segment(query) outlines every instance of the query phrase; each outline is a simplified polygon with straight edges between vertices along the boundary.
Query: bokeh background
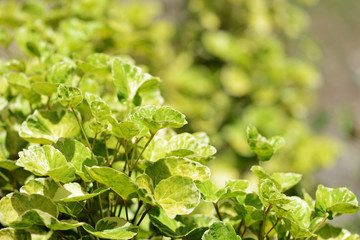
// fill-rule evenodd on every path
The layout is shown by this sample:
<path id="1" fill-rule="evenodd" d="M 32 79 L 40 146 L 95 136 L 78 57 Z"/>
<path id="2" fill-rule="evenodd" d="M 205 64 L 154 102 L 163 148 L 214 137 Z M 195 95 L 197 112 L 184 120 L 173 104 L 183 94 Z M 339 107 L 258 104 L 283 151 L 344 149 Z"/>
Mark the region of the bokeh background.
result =
<path id="1" fill-rule="evenodd" d="M 246 144 L 245 128 L 250 124 L 255 125 L 263 135 L 268 137 L 276 135 L 284 136 L 287 143 L 264 167 L 269 171 L 287 171 L 298 172 L 304 175 L 302 183 L 293 190 L 293 194 L 302 194 L 302 188 L 313 195 L 319 183 L 332 187 L 348 186 L 360 198 L 359 156 L 360 136 L 359 88 L 360 84 L 360 21 L 358 17 L 360 3 L 356 0 L 202 0 L 153 0 L 149 1 L 81 0 L 47 0 L 29 1 L 1 0 L 0 5 L 0 74 L 8 71 L 9 59 L 31 60 L 37 54 L 50 58 L 57 52 L 74 58 L 74 53 L 82 57 L 94 52 L 128 55 L 152 74 L 161 77 L 165 105 L 170 105 L 186 114 L 189 124 L 182 131 L 206 131 L 218 151 L 216 159 L 208 163 L 219 186 L 230 178 L 255 178 L 247 170 L 257 161 Z M 20 150 L 9 146 L 5 131 L 0 131 L 0 158 L 11 159 Z M 360 234 L 360 214 L 342 218 L 335 223 Z M 96 81 L 92 81 L 90 86 L 84 86 L 81 90 L 102 88 Z M 7 124 L 3 123 L 0 128 L 9 130 Z M 106 100 L 106 93 L 100 93 Z M 19 124 L 24 120 L 18 117 Z"/>

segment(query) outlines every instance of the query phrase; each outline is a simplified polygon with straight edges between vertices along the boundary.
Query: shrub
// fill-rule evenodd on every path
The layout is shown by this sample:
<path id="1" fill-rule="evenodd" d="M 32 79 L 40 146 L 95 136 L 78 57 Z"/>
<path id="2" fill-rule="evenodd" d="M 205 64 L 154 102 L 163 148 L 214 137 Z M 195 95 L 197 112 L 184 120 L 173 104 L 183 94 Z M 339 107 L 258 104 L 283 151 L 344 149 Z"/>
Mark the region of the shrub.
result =
<path id="1" fill-rule="evenodd" d="M 247 140 L 251 150 L 257 154 L 258 164 L 250 169 L 259 178 L 255 189 L 250 187 L 247 180 L 235 179 L 227 182 L 224 188 L 218 188 L 210 179 L 210 170 L 205 165 L 217 152 L 204 132 L 176 134 L 172 129 L 184 126 L 187 122 L 183 114 L 172 108 L 163 105 L 158 87 L 160 79 L 144 72 L 127 58 L 98 54 L 93 54 L 84 59 L 77 57 L 70 58 L 56 54 L 46 58 L 40 57 L 34 62 L 30 62 L 22 68 L 15 68 L 16 60 L 10 61 L 8 73 L 3 76 L 7 84 L 5 92 L 1 97 L 1 120 L 7 124 L 7 151 L 14 160 L 1 159 L 2 194 L 7 194 L 0 199 L 0 220 L 4 227 L 0 231 L 0 237 L 8 239 L 149 239 L 240 239 L 244 237 L 263 239 L 276 235 L 279 239 L 314 238 L 359 239 L 359 236 L 324 223 L 328 220 L 342 214 L 354 214 L 359 208 L 355 195 L 346 188 L 333 189 L 318 185 L 315 201 L 304 191 L 304 199 L 296 196 L 287 196 L 284 192 L 299 183 L 301 174 L 277 172 L 270 174 L 260 165 L 269 160 L 284 143 L 284 139 L 280 137 L 264 138 L 254 126 L 247 129 Z M 211 203 L 202 207 L 207 214 L 195 214 L 200 208 L 200 203 Z M 94 80 L 107 91 L 92 84 Z"/>

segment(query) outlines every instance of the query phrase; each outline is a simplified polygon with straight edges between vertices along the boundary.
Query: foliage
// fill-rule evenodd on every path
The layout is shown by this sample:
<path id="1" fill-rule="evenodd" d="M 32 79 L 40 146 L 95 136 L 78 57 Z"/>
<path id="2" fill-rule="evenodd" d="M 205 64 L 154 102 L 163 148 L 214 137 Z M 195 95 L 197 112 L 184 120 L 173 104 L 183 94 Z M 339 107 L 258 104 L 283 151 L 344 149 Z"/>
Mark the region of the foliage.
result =
<path id="1" fill-rule="evenodd" d="M 46 0 L 34 1 L 13 1 L 8 0 L 0 2 L 0 43 L 6 48 L 10 59 L 14 55 L 21 58 L 32 56 L 40 56 L 45 59 L 56 52 L 69 57 L 75 52 L 82 57 L 89 57 L 82 69 L 97 67 L 100 72 L 107 66 L 107 57 L 103 55 L 92 55 L 95 51 L 114 54 L 128 54 L 162 78 L 166 83 L 165 97 L 169 105 L 183 112 L 190 120 L 187 131 L 206 131 L 219 151 L 219 158 L 244 171 L 256 156 L 246 146 L 245 127 L 251 124 L 257 126 L 265 136 L 282 135 L 288 143 L 282 152 L 276 156 L 269 167 L 276 170 L 288 171 L 294 168 L 303 173 L 311 172 L 332 162 L 339 152 L 339 144 L 328 138 L 313 132 L 304 120 L 314 99 L 314 92 L 321 82 L 313 63 L 320 52 L 310 38 L 305 35 L 309 19 L 302 5 L 311 5 L 315 0 L 302 1 L 298 0 L 280 1 L 256 0 L 251 1 L 241 0 L 206 1 L 206 0 L 179 1 L 182 8 L 178 11 L 178 17 L 172 22 L 162 19 L 161 5 L 154 1 L 132 1 L 98 0 L 62 1 L 50 2 Z M 46 77 L 54 81 L 65 80 L 72 65 L 71 61 L 65 61 L 49 71 Z M 39 101 L 39 95 L 30 92 L 25 79 L 22 84 L 16 83 L 22 92 L 26 92 L 33 101 Z M 45 87 L 42 83 L 34 84 L 38 91 L 47 91 L 48 96 L 55 87 L 52 82 L 48 82 Z M 14 60 L 0 63 L 14 69 L 23 69 L 25 64 L 21 61 Z M 133 88 L 119 89 L 119 95 L 137 99 Z M 102 85 L 94 80 L 90 85 Z M 114 85 L 119 88 L 121 81 Z M 112 89 L 102 88 L 105 92 Z M 151 83 L 156 84 L 154 78 Z"/>
<path id="2" fill-rule="evenodd" d="M 296 196 L 287 196 L 284 192 L 297 184 L 301 178 L 301 174 L 276 172 L 272 174 L 267 173 L 263 167 L 256 165 L 251 169 L 258 178 L 257 190 L 251 189 L 247 180 L 235 179 L 226 183 L 225 187 L 219 189 L 210 179 L 210 169 L 205 165 L 216 152 L 205 133 L 175 133 L 172 129 L 183 127 L 187 122 L 185 115 L 170 107 L 163 106 L 158 87 L 159 79 L 143 72 L 141 68 L 135 66 L 126 58 L 101 54 L 94 54 L 84 59 L 75 56 L 71 58 L 57 54 L 44 58 L 40 57 L 35 65 L 32 61 L 20 70 L 6 69 L 3 78 L 6 85 L 2 96 L 1 122 L 7 124 L 9 131 L 6 136 L 6 155 L 0 162 L 3 195 L 0 201 L 0 220 L 3 227 L 0 231 L 0 238 L 13 239 L 100 239 L 161 239 L 165 238 L 182 239 L 241 239 L 245 237 L 263 239 L 276 235 L 280 239 L 289 239 L 317 237 L 323 239 L 341 237 L 359 239 L 359 235 L 352 235 L 346 231 L 323 223 L 341 214 L 352 214 L 358 211 L 358 202 L 354 194 L 345 188 L 332 189 L 319 185 L 315 201 L 308 197 L 304 200 Z M 247 129 L 249 148 L 258 155 L 259 162 L 268 161 L 284 142 L 281 137 L 263 138 L 254 126 Z M 210 203 L 207 214 L 195 214 L 203 203 Z M 94 80 L 111 91 L 105 92 L 91 84 Z M 38 83 L 50 87 L 43 91 L 38 90 Z M 38 98 L 29 97 L 29 91 L 38 94 Z"/>

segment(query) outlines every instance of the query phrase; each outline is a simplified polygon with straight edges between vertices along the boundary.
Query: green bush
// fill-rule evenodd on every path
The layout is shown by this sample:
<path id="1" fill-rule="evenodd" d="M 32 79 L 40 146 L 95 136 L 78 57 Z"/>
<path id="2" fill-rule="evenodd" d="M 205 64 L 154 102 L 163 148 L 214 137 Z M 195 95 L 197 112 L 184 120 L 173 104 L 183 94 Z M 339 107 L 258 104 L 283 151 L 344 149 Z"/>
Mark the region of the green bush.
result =
<path id="1" fill-rule="evenodd" d="M 0 221 L 3 227 L 0 231 L 0 237 L 6 239 L 154 239 L 240 239 L 244 237 L 265 239 L 276 235 L 278 239 L 314 238 L 325 239 L 332 237 L 358 239 L 359 236 L 324 223 L 338 215 L 356 213 L 359 209 L 356 196 L 346 188 L 331 189 L 319 184 L 315 201 L 304 191 L 304 199 L 296 196 L 287 196 L 284 192 L 296 185 L 301 179 L 301 174 L 277 172 L 270 174 L 259 164 L 269 160 L 285 141 L 280 137 L 264 138 L 254 126 L 247 129 L 247 140 L 251 151 L 256 153 L 259 165 L 252 166 L 251 170 L 259 180 L 255 187 L 249 186 L 249 181 L 236 179 L 227 181 L 225 187 L 219 189 L 210 179 L 210 169 L 205 165 L 216 152 L 205 132 L 176 134 L 172 129 L 183 127 L 187 122 L 184 115 L 172 108 L 161 105 L 162 99 L 159 93 L 159 79 L 144 72 L 127 58 L 110 56 L 105 54 L 93 54 L 84 59 L 78 57 L 72 58 L 56 54 L 46 58 L 38 57 L 36 63 L 30 62 L 20 69 L 9 70 L 3 77 L 8 85 L 1 99 L 1 121 L 7 124 L 6 148 L 10 156 L 16 160 L 4 159 L 0 161 L 1 179 Z M 91 83 L 96 80 L 106 91 Z M 19 119 L 25 120 L 18 125 Z"/>

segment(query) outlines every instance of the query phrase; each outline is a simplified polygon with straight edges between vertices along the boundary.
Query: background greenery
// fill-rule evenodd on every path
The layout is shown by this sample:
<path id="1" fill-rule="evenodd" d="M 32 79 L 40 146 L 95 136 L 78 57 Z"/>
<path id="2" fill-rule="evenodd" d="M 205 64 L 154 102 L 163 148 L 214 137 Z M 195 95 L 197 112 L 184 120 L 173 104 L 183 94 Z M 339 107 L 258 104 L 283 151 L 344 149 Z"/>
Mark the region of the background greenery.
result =
<path id="1" fill-rule="evenodd" d="M 307 35 L 310 22 L 308 11 L 314 1 L 308 0 L 289 1 L 273 0 L 231 0 L 214 1 L 198 0 L 173 2 L 167 1 L 164 9 L 160 2 L 110 1 L 85 0 L 81 1 L 45 1 L 2 1 L 0 8 L 0 42 L 5 47 L 3 53 L 6 58 L 30 59 L 38 54 L 47 57 L 55 53 L 71 56 L 75 52 L 83 57 L 93 52 L 104 52 L 119 55 L 127 54 L 135 59 L 136 63 L 146 65 L 151 73 L 161 77 L 166 103 L 186 114 L 190 123 L 186 131 L 206 131 L 218 150 L 217 159 L 210 165 L 219 179 L 237 177 L 246 173 L 255 160 L 246 143 L 245 128 L 248 124 L 254 124 L 264 136 L 282 135 L 288 143 L 267 167 L 271 171 L 294 171 L 306 174 L 303 188 L 314 189 L 314 172 L 321 167 L 330 165 L 339 154 L 340 144 L 315 130 L 324 125 L 324 117 L 318 115 L 314 127 L 309 124 L 309 114 L 316 98 L 316 91 L 322 82 L 317 66 L 322 56 L 318 45 Z M 1 157 L 11 159 L 17 159 L 16 154 L 24 145 L 13 129 L 14 136 L 5 135 L 5 131 L 1 131 Z M 20 124 L 29 110 L 19 109 L 25 104 L 15 97 L 11 106 L 13 110 L 9 120 Z M 111 90 L 105 86 L 103 91 L 101 83 L 89 80 L 88 89 L 96 89 L 106 100 L 106 91 Z M 33 59 L 34 65 L 25 71 L 34 75 L 48 66 L 38 66 Z M 0 60 L 0 71 L 4 73 L 9 70 L 7 60 Z M 10 123 L 4 122 L 1 126 L 3 130 L 10 128 Z M 15 148 L 10 147 L 10 142 L 18 142 Z M 11 67 L 22 67 L 20 63 Z M 5 94 L 6 88 L 0 89 Z"/>

